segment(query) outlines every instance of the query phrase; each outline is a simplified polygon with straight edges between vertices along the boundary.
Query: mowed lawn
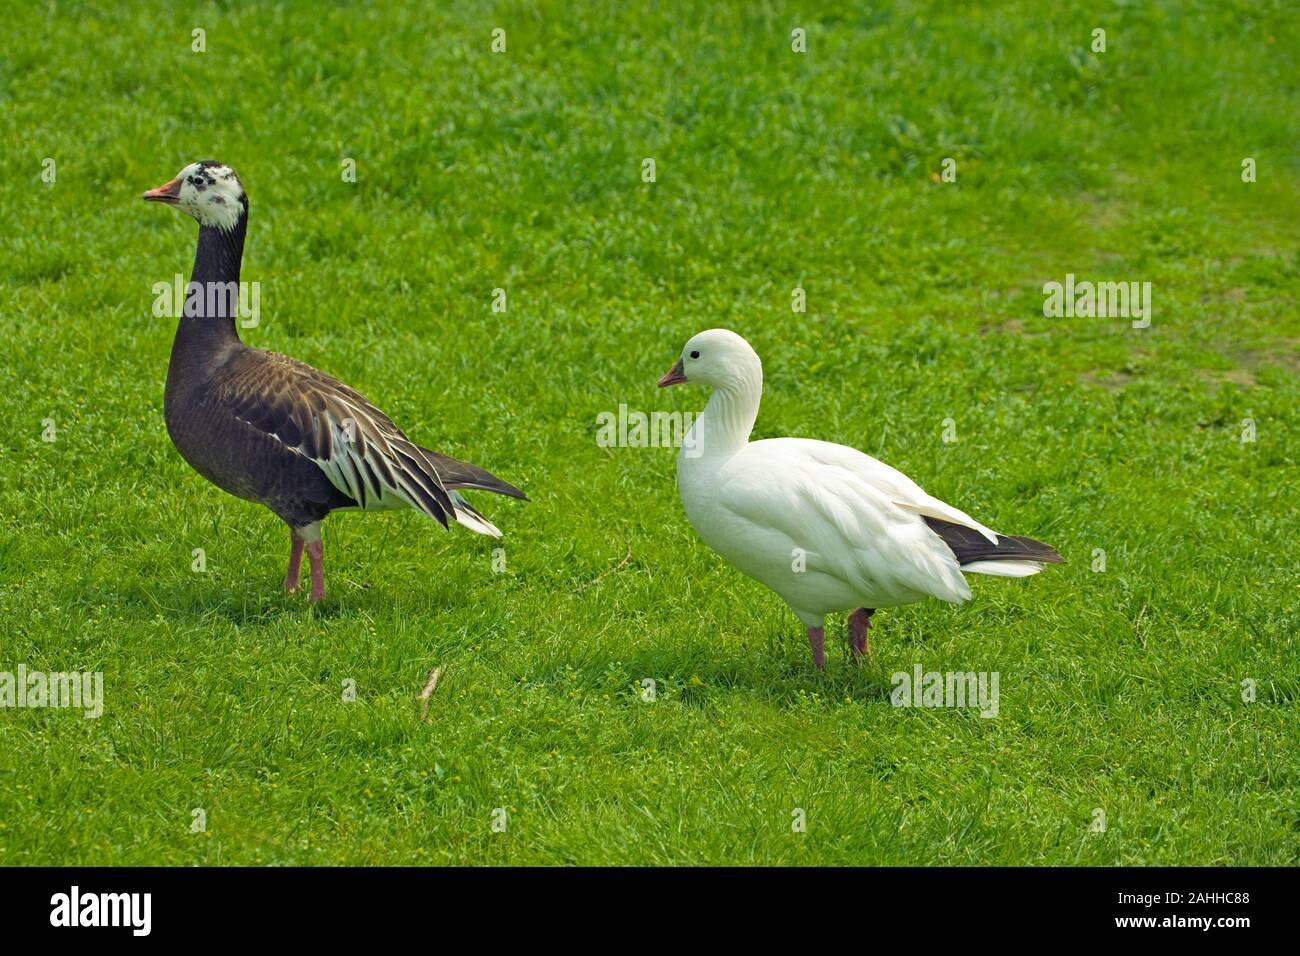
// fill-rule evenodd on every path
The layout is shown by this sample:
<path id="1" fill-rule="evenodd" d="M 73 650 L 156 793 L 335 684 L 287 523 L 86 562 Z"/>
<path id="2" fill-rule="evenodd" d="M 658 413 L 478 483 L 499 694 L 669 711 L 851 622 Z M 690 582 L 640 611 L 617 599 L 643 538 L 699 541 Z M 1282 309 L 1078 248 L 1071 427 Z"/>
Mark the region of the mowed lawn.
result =
<path id="1" fill-rule="evenodd" d="M 1300 661 L 1297 557 L 1300 376 L 1297 18 L 1285 3 L 1022 3 L 659 4 L 614 12 L 607 3 L 365 4 L 265 3 L 164 13 L 147 3 L 24 5 L 8 11 L 0 62 L 0 196 L 7 240 L 0 245 L 0 670 L 102 671 L 104 715 L 0 708 L 0 864 L 1270 864 L 1300 863 Z M 697 541 L 677 500 L 673 448 L 599 446 L 601 412 L 702 409 L 703 391 L 654 388 L 691 333 L 717 325 L 747 336 L 765 361 L 766 391 L 754 437 L 811 436 L 863 448 L 994 527 L 1051 541 L 1069 561 L 1024 581 L 972 577 L 976 600 L 960 608 L 933 602 L 878 613 L 869 665 L 851 666 L 840 618 L 828 622 L 828 670 L 814 671 L 800 624 L 776 596 L 739 574 Z M 153 316 L 153 285 L 190 270 L 196 230 L 189 218 L 139 199 L 191 161 L 212 158 L 237 168 L 253 202 L 243 278 L 260 283 L 261 322 L 244 340 L 304 359 L 358 387 L 419 441 L 519 483 L 533 501 L 471 496 L 507 534 L 501 544 L 409 514 L 338 515 L 325 523 L 328 601 L 280 593 L 289 536 L 270 512 L 217 491 L 172 449 L 161 415 L 174 320 Z M 892 674 L 922 669 L 998 673 L 999 714 L 891 706 Z M 1151 282 L 1153 319 L 1043 317 L 1044 283 L 1080 280 Z M 418 697 L 434 667 L 442 672 L 423 721 Z"/>

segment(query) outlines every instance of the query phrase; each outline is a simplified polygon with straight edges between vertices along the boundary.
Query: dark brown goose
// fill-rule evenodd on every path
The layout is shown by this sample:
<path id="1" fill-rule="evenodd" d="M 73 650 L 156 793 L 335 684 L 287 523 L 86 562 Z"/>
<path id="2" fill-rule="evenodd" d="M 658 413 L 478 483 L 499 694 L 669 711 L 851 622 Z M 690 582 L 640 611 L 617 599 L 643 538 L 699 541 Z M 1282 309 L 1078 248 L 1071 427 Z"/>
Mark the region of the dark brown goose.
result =
<path id="1" fill-rule="evenodd" d="M 177 450 L 194 469 L 222 489 L 241 498 L 262 503 L 288 524 L 292 538 L 285 590 L 298 591 L 303 548 L 310 561 L 312 603 L 324 598 L 321 520 L 334 510 L 383 510 L 412 507 L 448 526 L 448 516 L 479 533 L 499 537 L 501 532 L 458 493 L 461 488 L 483 490 L 527 500 L 518 489 L 478 467 L 428 450 L 410 441 L 388 417 L 348 385 L 295 359 L 244 345 L 236 331 L 239 279 L 250 204 L 237 174 L 224 164 L 206 160 L 186 166 L 173 180 L 144 194 L 143 199 L 175 206 L 195 218 L 200 225 L 194 265 L 169 364 L 164 403 L 166 426 Z"/>

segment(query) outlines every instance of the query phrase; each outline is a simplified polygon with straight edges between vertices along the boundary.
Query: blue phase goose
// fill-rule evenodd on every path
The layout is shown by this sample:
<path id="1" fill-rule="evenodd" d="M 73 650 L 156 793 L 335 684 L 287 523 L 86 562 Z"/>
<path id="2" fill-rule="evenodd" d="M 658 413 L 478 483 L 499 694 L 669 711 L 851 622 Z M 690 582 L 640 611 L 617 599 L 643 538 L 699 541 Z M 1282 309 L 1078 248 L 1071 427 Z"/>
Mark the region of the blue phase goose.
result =
<path id="1" fill-rule="evenodd" d="M 1030 538 L 997 534 L 960 510 L 929 495 L 903 473 L 850 447 L 807 439 L 786 437 L 749 442 L 762 394 L 762 366 L 757 354 L 740 335 L 718 328 L 693 336 L 659 387 L 692 382 L 711 388 L 713 393 L 683 445 L 677 464 L 678 489 L 688 519 L 703 541 L 742 572 L 777 592 L 804 623 L 816 668 L 824 669 L 824 616 L 853 608 L 848 619 L 850 644 L 855 662 L 868 648 L 868 632 L 874 610 L 934 598 L 959 604 L 972 596 L 964 573 L 1012 577 L 1031 575 L 1063 558 L 1050 546 Z"/>
<path id="2" fill-rule="evenodd" d="M 181 456 L 206 479 L 233 495 L 265 505 L 290 527 L 291 549 L 284 589 L 298 591 L 303 550 L 309 556 L 312 604 L 324 598 L 322 520 L 333 511 L 413 508 L 447 526 L 449 518 L 479 533 L 499 538 L 501 532 L 459 493 L 466 489 L 482 490 L 526 500 L 521 490 L 476 466 L 414 444 L 391 419 L 348 385 L 298 360 L 244 345 L 236 330 L 238 286 L 250 201 L 235 171 L 216 161 L 188 164 L 173 180 L 144 194 L 143 199 L 176 207 L 199 221 L 198 243 L 187 300 L 174 339 L 165 388 L 164 411 L 168 433 Z"/>

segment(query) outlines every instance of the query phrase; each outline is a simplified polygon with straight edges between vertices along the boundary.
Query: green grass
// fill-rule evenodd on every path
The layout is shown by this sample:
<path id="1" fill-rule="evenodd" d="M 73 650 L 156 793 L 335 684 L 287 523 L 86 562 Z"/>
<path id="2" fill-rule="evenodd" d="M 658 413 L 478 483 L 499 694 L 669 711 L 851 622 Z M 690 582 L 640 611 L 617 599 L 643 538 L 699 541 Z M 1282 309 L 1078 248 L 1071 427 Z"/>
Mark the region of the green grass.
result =
<path id="1" fill-rule="evenodd" d="M 7 236 L 0 248 L 0 669 L 102 670 L 107 704 L 98 721 L 55 710 L 0 710 L 0 864 L 508 863 L 1291 864 L 1300 863 L 1300 667 L 1296 561 L 1300 380 L 1296 18 L 1283 3 L 1022 3 L 671 5 L 614 13 L 606 3 L 460 4 L 453 10 L 269 2 L 164 14 L 144 3 L 26 5 L 8 12 L 0 65 L 0 196 Z M 975 579 L 976 600 L 960 609 L 932 602 L 877 614 L 871 665 L 852 668 L 835 619 L 826 674 L 813 671 L 799 623 L 773 594 L 735 572 L 695 539 L 675 494 L 673 450 L 596 446 L 596 415 L 616 408 L 697 410 L 704 394 L 653 387 L 691 333 L 721 324 L 748 336 L 766 362 L 767 390 L 754 437 L 803 434 L 862 447 L 997 528 L 1054 542 L 1070 562 L 1026 581 Z M 262 283 L 262 322 L 245 340 L 307 360 L 360 388 L 420 442 L 483 465 L 528 490 L 532 503 L 474 498 L 505 531 L 506 572 L 493 573 L 491 541 L 407 515 L 339 515 L 325 524 L 329 600 L 318 610 L 279 592 L 288 536 L 272 514 L 208 486 L 170 447 L 160 401 L 174 323 L 151 317 L 152 285 L 190 268 L 194 224 L 138 196 L 203 157 L 234 165 L 253 199 L 244 278 Z M 1153 282 L 1154 323 L 1043 317 L 1041 285 L 1065 277 Z M 890 706 L 890 674 L 929 668 L 1000 672 L 1000 716 Z M 445 669 L 424 723 L 416 699 L 432 667 Z M 945 156 L 957 160 L 956 184 L 933 181 Z M 793 27 L 807 29 L 809 53 L 790 52 Z M 1087 51 L 1096 26 L 1108 30 L 1105 54 Z M 807 289 L 808 313 L 791 313 L 793 287 Z M 640 182 L 642 158 L 657 159 L 657 183 Z M 1241 182 L 1242 158 L 1258 160 L 1258 182 Z M 490 311 L 495 287 L 508 289 L 508 313 Z M 507 29 L 507 53 L 489 52 L 496 26 Z M 190 52 L 190 30 L 202 26 L 208 52 Z M 207 573 L 191 572 L 191 549 L 206 549 Z M 43 158 L 56 159 L 57 183 L 40 182 Z M 341 181 L 342 158 L 357 160 L 358 182 Z M 507 832 L 490 829 L 495 807 L 508 808 Z M 191 833 L 192 809 L 206 810 L 207 832 Z"/>

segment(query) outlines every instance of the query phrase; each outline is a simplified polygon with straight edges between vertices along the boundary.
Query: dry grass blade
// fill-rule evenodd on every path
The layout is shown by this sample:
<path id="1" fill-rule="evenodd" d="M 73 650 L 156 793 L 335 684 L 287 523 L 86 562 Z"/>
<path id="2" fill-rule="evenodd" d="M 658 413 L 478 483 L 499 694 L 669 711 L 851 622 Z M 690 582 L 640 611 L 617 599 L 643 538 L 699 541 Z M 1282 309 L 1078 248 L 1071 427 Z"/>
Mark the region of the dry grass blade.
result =
<path id="1" fill-rule="evenodd" d="M 586 582 L 575 589 L 574 593 L 579 593 L 595 585 L 604 579 L 616 573 L 621 570 L 630 562 L 631 552 L 629 549 L 619 564 L 612 568 L 607 570 L 591 580 Z"/>
<path id="2" fill-rule="evenodd" d="M 442 667 L 435 667 L 429 674 L 426 684 L 419 697 L 421 704 L 421 710 L 420 719 L 423 721 L 427 720 L 429 704 L 429 699 L 436 689 L 442 671 Z"/>

